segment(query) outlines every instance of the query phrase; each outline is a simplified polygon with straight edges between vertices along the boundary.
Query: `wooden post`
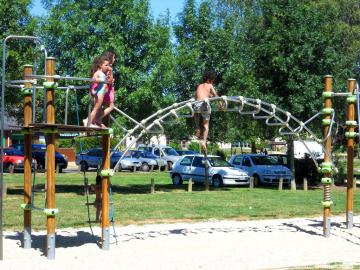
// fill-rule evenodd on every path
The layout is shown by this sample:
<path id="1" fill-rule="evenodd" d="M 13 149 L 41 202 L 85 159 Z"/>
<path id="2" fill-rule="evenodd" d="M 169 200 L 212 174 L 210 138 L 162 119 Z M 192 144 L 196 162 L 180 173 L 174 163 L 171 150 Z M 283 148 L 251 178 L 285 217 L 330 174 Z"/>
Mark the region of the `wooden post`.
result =
<path id="1" fill-rule="evenodd" d="M 347 122 L 346 122 L 348 134 L 347 139 L 347 195 L 346 218 L 346 222 L 348 230 L 353 228 L 353 204 L 354 182 L 354 138 L 353 134 L 355 134 L 355 126 L 357 126 L 357 122 L 355 120 L 355 102 L 348 102 L 347 111 Z M 355 89 L 356 79 L 349 79 L 347 84 L 348 92 L 352 95 Z"/>
<path id="2" fill-rule="evenodd" d="M 24 135 L 24 207 L 24 223 L 23 246 L 26 250 L 31 248 L 31 228 L 32 214 L 31 210 L 32 200 L 32 171 L 31 173 L 32 165 L 32 159 L 31 134 L 26 132 Z M 33 89 L 29 88 L 33 86 L 29 83 L 27 81 L 24 85 L 24 127 L 28 127 L 32 120 L 32 90 Z M 24 80 L 28 80 L 28 75 L 32 75 L 33 71 L 33 65 L 24 65 Z"/>
<path id="3" fill-rule="evenodd" d="M 324 162 L 322 168 L 324 178 L 322 179 L 331 179 L 332 175 L 331 157 L 331 153 L 332 143 L 331 136 L 327 136 L 328 132 L 329 132 L 331 119 L 331 114 L 326 114 L 323 120 L 324 130 L 324 138 L 328 137 L 324 142 L 325 149 Z M 324 193 L 323 208 L 323 234 L 326 238 L 330 236 L 331 221 L 330 220 L 331 194 L 331 184 L 325 182 L 325 180 L 323 182 Z M 332 89 L 332 85 L 333 77 L 329 75 L 325 75 L 325 97 L 324 106 L 325 110 L 332 110 L 332 104 L 331 95 Z"/>
<path id="4" fill-rule="evenodd" d="M 204 151 L 204 156 L 205 178 L 205 191 L 209 191 L 209 167 L 207 155 L 207 151 L 208 150 Z"/>
<path id="5" fill-rule="evenodd" d="M 254 177 L 250 177 L 250 181 L 249 188 L 252 189 L 254 188 Z"/>
<path id="6" fill-rule="evenodd" d="M 102 250 L 109 250 L 110 246 L 110 227 L 109 214 L 110 192 L 110 177 L 111 176 L 107 175 L 102 177 L 102 214 L 101 212 L 102 217 L 101 221 L 102 229 Z M 103 155 L 102 162 L 102 171 L 110 171 L 110 134 L 104 134 L 102 138 Z"/>
<path id="7" fill-rule="evenodd" d="M 282 190 L 283 188 L 283 177 L 280 177 L 278 185 L 278 190 Z"/>
<path id="8" fill-rule="evenodd" d="M 155 183 L 154 178 L 151 178 L 151 184 L 150 193 L 153 194 L 155 193 Z"/>
<path id="9" fill-rule="evenodd" d="M 46 159 L 47 163 L 46 178 L 47 182 L 46 197 L 46 203 L 47 209 L 55 209 L 55 185 L 56 181 L 55 176 L 55 142 L 56 134 L 51 132 L 46 134 Z M 47 258 L 50 259 L 55 259 L 55 214 L 47 214 L 47 244 L 46 242 Z M 46 123 L 51 124 L 55 124 L 55 91 L 54 87 L 48 87 L 46 90 Z M 55 75 L 55 58 L 50 57 L 46 59 L 46 72 L 49 77 Z M 47 78 L 47 82 L 54 82 L 54 78 Z"/>
<path id="10" fill-rule="evenodd" d="M 308 191 L 308 182 L 307 177 L 304 177 L 303 180 L 303 189 L 304 191 Z"/>
<path id="11" fill-rule="evenodd" d="M 188 182 L 188 192 L 192 192 L 192 186 L 193 184 L 191 176 Z"/>

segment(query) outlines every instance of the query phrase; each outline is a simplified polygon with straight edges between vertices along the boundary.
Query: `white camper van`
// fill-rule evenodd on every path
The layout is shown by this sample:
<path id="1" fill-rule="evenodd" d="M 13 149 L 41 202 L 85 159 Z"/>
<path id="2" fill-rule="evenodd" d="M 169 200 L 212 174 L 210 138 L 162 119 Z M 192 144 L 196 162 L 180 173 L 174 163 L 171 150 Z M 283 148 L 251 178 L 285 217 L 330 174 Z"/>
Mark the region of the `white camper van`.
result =
<path id="1" fill-rule="evenodd" d="M 321 144 L 315 141 L 309 140 L 306 140 L 302 141 L 294 141 L 294 158 L 297 159 L 301 159 L 305 158 L 305 154 L 309 154 L 310 156 L 309 149 L 313 156 L 317 159 L 323 159 L 324 157 L 324 152 Z"/>

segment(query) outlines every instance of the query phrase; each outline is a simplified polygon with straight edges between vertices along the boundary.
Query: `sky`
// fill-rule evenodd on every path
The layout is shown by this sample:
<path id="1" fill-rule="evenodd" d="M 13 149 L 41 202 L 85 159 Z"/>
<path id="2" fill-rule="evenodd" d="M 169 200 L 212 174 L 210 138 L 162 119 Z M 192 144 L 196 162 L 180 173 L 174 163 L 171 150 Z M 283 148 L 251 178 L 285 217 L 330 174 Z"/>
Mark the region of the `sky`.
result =
<path id="1" fill-rule="evenodd" d="M 150 0 L 150 3 L 153 16 L 156 18 L 160 15 L 165 13 L 168 8 L 169 10 L 172 21 L 176 18 L 177 13 L 181 12 L 182 9 L 184 5 L 185 0 Z M 44 15 L 46 11 L 42 8 L 41 4 L 41 0 L 33 0 L 33 7 L 31 10 L 32 15 L 41 16 L 39 15 Z"/>

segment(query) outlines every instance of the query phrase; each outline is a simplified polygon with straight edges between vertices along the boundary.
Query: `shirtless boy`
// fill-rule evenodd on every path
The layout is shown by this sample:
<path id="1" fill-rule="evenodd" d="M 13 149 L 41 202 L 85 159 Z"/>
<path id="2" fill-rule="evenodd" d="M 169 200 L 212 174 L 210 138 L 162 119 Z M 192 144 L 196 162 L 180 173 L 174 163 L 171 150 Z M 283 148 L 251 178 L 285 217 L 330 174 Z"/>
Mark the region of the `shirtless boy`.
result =
<path id="1" fill-rule="evenodd" d="M 193 103 L 193 108 L 195 112 L 194 117 L 195 122 L 196 126 L 196 135 L 199 139 L 201 134 L 200 125 L 200 114 L 203 119 L 203 129 L 204 127 L 203 136 L 202 149 L 206 152 L 206 143 L 208 135 L 209 129 L 209 123 L 211 112 L 211 108 L 209 103 L 204 100 L 218 95 L 213 86 L 216 77 L 215 73 L 211 72 L 204 72 L 202 83 L 198 85 L 195 94 L 195 98 L 197 102 Z"/>

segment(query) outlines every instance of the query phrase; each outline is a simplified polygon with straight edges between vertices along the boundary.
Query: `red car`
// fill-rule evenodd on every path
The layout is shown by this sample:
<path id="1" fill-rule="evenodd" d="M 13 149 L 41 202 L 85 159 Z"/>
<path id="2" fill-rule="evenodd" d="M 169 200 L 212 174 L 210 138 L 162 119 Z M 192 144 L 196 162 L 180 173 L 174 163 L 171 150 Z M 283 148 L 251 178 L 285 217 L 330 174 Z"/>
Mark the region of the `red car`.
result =
<path id="1" fill-rule="evenodd" d="M 10 173 L 14 173 L 15 170 L 24 170 L 24 156 L 23 152 L 17 149 L 11 148 L 2 149 L 4 154 L 2 158 L 4 171 L 6 171 L 6 170 Z M 36 162 L 33 158 L 32 162 L 32 166 L 34 169 Z"/>

